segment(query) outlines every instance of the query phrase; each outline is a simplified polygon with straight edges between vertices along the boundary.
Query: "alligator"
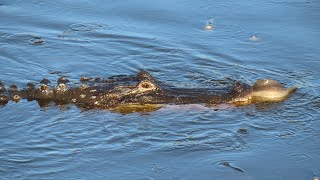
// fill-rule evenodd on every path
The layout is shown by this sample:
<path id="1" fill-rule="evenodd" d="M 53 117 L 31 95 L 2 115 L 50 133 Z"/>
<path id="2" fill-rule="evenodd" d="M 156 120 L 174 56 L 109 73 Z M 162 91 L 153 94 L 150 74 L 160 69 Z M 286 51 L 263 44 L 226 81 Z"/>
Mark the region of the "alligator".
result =
<path id="1" fill-rule="evenodd" d="M 4 83 L 0 82 L 0 105 L 6 105 L 10 100 L 18 102 L 22 99 L 26 99 L 30 101 L 36 100 L 41 107 L 47 106 L 53 103 L 58 105 L 73 104 L 80 108 L 89 109 L 97 108 L 102 109 L 132 108 L 136 111 L 148 109 L 157 109 L 163 105 L 168 104 L 203 104 L 208 106 L 212 106 L 220 104 L 247 105 L 248 104 L 266 102 L 279 102 L 284 100 L 298 88 L 294 87 L 286 88 L 278 81 L 267 79 L 257 80 L 253 86 L 237 81 L 236 81 L 229 87 L 217 90 L 200 88 L 179 88 L 165 84 L 159 81 L 146 71 L 142 70 L 135 75 L 120 75 L 107 78 L 97 78 L 81 77 L 79 84 L 70 84 L 69 80 L 63 77 L 59 78 L 55 86 L 50 86 L 51 82 L 47 79 L 42 80 L 38 86 L 29 82 L 25 88 L 20 90 L 16 85 L 5 86 Z"/>

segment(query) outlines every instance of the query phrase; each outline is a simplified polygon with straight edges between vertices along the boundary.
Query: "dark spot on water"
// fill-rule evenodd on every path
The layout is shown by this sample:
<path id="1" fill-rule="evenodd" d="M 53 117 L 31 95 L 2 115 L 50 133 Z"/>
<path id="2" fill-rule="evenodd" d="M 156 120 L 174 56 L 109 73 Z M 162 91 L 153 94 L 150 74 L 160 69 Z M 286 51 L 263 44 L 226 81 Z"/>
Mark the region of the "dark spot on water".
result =
<path id="1" fill-rule="evenodd" d="M 42 45 L 46 42 L 45 41 L 43 38 L 39 37 L 33 37 L 31 40 L 30 38 L 28 42 L 33 45 Z"/>
<path id="2" fill-rule="evenodd" d="M 45 1 L 43 0 L 34 0 L 33 3 L 40 6 L 45 4 Z"/>
<path id="3" fill-rule="evenodd" d="M 63 72 L 59 71 L 49 71 L 49 74 L 55 74 L 53 75 L 58 74 L 63 74 Z"/>
<path id="4" fill-rule="evenodd" d="M 144 113 L 144 112 L 139 115 L 141 116 L 150 116 L 152 114 L 148 113 Z"/>
<path id="5" fill-rule="evenodd" d="M 249 133 L 248 129 L 243 128 L 239 128 L 241 129 L 238 129 L 237 133 L 239 134 L 243 134 L 244 135 Z"/>
<path id="6" fill-rule="evenodd" d="M 246 172 L 242 169 L 238 167 L 233 166 L 231 163 L 227 162 L 221 162 L 221 166 L 222 165 L 226 167 L 229 167 L 235 170 L 240 172 L 244 173 Z"/>
<path id="7" fill-rule="evenodd" d="M 252 112 L 246 112 L 246 114 L 244 115 L 251 117 L 255 117 L 255 114 Z"/>

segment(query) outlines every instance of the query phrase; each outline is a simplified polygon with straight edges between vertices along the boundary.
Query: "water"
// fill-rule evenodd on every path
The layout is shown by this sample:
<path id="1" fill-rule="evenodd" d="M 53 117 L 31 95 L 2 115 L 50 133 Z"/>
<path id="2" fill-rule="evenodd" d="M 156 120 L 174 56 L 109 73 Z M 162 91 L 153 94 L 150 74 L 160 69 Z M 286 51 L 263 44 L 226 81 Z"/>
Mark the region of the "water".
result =
<path id="1" fill-rule="evenodd" d="M 319 74 L 320 62 L 320 3 L 316 0 L 249 1 L 245 0 L 224 2 L 202 0 L 193 3 L 185 0 L 169 1 L 150 1 L 146 0 L 121 2 L 96 0 L 62 1 L 32 0 L 28 1 L 16 0 L 1 0 L 0 5 L 0 79 L 8 84 L 15 83 L 21 87 L 30 82 L 38 82 L 45 77 L 54 82 L 62 75 L 76 82 L 81 76 L 104 77 L 121 74 L 133 74 L 141 69 L 145 69 L 165 83 L 179 87 L 209 87 L 213 80 L 233 79 L 252 84 L 258 78 L 272 78 L 284 83 L 288 86 L 298 85 L 298 92 L 284 102 L 270 105 L 254 105 L 216 110 L 195 105 L 185 106 L 172 106 L 148 113 L 134 113 L 125 115 L 104 110 L 82 111 L 73 106 L 40 108 L 36 102 L 22 101 L 18 103 L 11 102 L 6 106 L 0 108 L 0 179 L 310 179 L 320 175 L 320 144 L 319 140 L 320 114 Z M 214 30 L 208 32 L 203 29 L 209 18 L 213 19 Z M 249 38 L 255 34 L 255 39 Z"/>

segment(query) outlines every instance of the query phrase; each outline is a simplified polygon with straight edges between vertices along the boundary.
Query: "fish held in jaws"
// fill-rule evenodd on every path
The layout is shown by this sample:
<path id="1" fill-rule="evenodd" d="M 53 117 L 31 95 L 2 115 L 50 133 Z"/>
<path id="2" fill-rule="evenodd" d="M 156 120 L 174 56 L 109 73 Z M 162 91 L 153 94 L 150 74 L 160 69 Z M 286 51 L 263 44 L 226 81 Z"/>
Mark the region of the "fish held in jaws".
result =
<path id="1" fill-rule="evenodd" d="M 284 100 L 290 96 L 291 94 L 297 90 L 297 87 L 294 87 L 286 88 L 279 82 L 274 80 L 268 79 L 263 79 L 261 80 L 257 80 L 255 84 L 253 85 L 252 100 L 254 102 L 279 102 Z"/>

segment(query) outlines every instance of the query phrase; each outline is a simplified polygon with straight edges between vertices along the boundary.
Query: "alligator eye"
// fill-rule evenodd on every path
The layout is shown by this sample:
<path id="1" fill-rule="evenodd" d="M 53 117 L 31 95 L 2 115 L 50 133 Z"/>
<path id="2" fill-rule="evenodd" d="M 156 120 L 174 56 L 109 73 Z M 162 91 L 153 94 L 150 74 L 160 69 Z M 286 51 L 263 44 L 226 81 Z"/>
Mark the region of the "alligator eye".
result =
<path id="1" fill-rule="evenodd" d="M 137 87 L 139 90 L 139 91 L 143 92 L 150 91 L 158 90 L 158 89 L 157 85 L 152 82 L 146 80 L 141 82 L 140 82 Z"/>
<path id="2" fill-rule="evenodd" d="M 141 87 L 146 89 L 150 88 L 150 84 L 146 83 L 142 83 L 144 84 L 141 84 Z"/>

